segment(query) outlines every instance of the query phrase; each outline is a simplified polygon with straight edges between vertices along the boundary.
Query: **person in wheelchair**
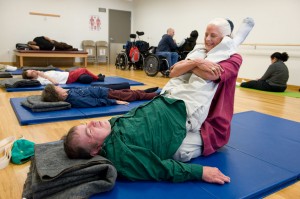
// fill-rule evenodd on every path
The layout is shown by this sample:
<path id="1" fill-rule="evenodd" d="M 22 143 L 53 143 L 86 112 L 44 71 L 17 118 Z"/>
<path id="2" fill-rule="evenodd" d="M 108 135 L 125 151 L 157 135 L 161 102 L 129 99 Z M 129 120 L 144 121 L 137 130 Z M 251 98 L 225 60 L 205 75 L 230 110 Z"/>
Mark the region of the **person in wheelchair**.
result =
<path id="1" fill-rule="evenodd" d="M 167 30 L 167 34 L 164 34 L 158 45 L 156 49 L 156 55 L 165 57 L 167 59 L 169 68 L 170 67 L 173 66 L 178 60 L 179 55 L 178 55 L 177 51 L 178 47 L 175 40 L 173 38 L 175 32 L 173 28 L 168 28 Z"/>
<path id="2" fill-rule="evenodd" d="M 184 60 L 189 52 L 193 50 L 196 44 L 196 41 L 198 37 L 198 32 L 197 30 L 193 30 L 190 34 L 190 37 L 187 38 L 182 40 L 180 44 L 178 44 L 178 48 L 179 60 Z"/>

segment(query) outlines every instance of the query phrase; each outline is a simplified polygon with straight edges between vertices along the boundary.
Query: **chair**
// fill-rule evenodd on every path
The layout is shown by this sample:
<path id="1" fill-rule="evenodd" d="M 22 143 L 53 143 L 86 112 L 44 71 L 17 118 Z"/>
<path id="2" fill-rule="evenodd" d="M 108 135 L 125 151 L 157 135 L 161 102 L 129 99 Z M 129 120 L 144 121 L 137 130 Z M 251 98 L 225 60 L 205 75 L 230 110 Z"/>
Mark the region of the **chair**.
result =
<path id="1" fill-rule="evenodd" d="M 96 61 L 96 49 L 95 42 L 91 40 L 83 40 L 82 42 L 83 50 L 87 52 L 88 52 L 87 62 L 90 63 L 96 63 L 97 59 Z"/>
<path id="2" fill-rule="evenodd" d="M 96 57 L 97 63 L 108 63 L 108 43 L 105 41 L 97 41 L 96 44 Z"/>

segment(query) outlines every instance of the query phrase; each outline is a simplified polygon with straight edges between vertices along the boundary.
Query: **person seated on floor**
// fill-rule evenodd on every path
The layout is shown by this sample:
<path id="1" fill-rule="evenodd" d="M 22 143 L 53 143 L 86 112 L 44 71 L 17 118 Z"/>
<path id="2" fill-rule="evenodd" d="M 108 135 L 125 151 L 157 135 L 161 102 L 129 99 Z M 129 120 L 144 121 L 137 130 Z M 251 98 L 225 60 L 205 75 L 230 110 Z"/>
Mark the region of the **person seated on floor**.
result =
<path id="1" fill-rule="evenodd" d="M 69 72 L 65 71 L 57 71 L 53 70 L 44 72 L 35 70 L 27 70 L 23 71 L 22 75 L 23 79 L 34 79 L 38 80 L 41 84 L 41 85 L 54 84 L 70 84 L 75 82 L 79 82 L 85 84 L 90 84 L 91 82 L 98 81 L 104 81 L 105 75 L 100 74 L 97 76 L 92 73 L 85 68 L 78 68 Z"/>
<path id="2" fill-rule="evenodd" d="M 248 88 L 265 91 L 276 92 L 283 92 L 286 90 L 287 86 L 287 82 L 289 78 L 289 72 L 288 68 L 285 64 L 289 57 L 287 53 L 285 52 L 281 53 L 279 52 L 275 52 L 270 56 L 271 60 L 271 64 L 261 78 L 257 80 L 253 80 L 246 82 L 242 82 L 240 85 L 241 87 Z"/>
<path id="3" fill-rule="evenodd" d="M 58 51 L 77 51 L 79 50 L 70 45 L 66 43 L 62 42 L 58 42 L 55 40 L 53 40 L 48 37 L 44 36 L 41 36 L 39 37 L 34 38 L 34 40 L 27 43 L 30 48 L 30 49 L 35 50 L 44 50 L 53 51 L 51 50 Z"/>
<path id="4" fill-rule="evenodd" d="M 41 96 L 41 100 L 47 102 L 55 102 L 64 101 L 70 103 L 72 107 L 80 108 L 95 107 L 107 106 L 117 104 L 123 104 L 127 105 L 129 101 L 130 102 L 140 100 L 151 100 L 159 94 L 155 92 L 158 88 L 158 87 L 146 89 L 147 90 L 135 90 L 127 89 L 115 90 L 103 87 L 97 86 L 96 87 L 90 86 L 81 88 L 77 88 L 65 89 L 59 86 L 55 86 L 52 84 L 48 84 L 44 89 Z"/>

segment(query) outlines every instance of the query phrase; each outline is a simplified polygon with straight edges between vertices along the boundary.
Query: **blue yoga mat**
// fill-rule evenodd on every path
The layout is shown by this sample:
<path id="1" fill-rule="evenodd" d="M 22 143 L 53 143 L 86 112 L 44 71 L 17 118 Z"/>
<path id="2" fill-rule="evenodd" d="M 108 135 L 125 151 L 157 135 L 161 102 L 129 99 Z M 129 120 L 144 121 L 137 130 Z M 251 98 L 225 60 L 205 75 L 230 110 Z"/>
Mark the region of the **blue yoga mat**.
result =
<path id="1" fill-rule="evenodd" d="M 191 198 L 220 198 L 224 199 L 247 198 L 260 198 L 279 190 L 297 181 L 300 174 L 300 158 L 298 158 L 300 151 L 299 131 L 300 127 L 300 123 L 291 121 L 252 111 L 235 114 L 233 118 L 231 136 L 229 143 L 217 152 L 207 157 L 200 157 L 193 160 L 192 163 L 200 164 L 209 166 L 218 167 L 222 172 L 231 177 L 231 183 L 220 185 L 206 183 L 199 181 L 179 183 L 159 182 L 132 182 L 121 180 L 117 180 L 115 187 L 112 191 L 95 195 L 90 198 L 94 199 L 98 198 L 115 199 L 137 199 L 170 198 L 174 199 Z"/>
<path id="2" fill-rule="evenodd" d="M 10 98 L 10 102 L 16 115 L 20 125 L 25 125 L 45 123 L 60 121 L 72 120 L 86 118 L 99 117 L 115 115 L 123 114 L 140 105 L 148 101 L 138 101 L 132 102 L 128 105 L 115 105 L 102 107 L 88 108 L 73 108 L 65 110 L 54 111 L 42 112 L 33 112 L 29 109 L 21 105 L 22 100 L 23 102 L 27 98 Z"/>
<path id="3" fill-rule="evenodd" d="M 8 72 L 12 75 L 21 75 L 23 71 L 22 69 L 18 69 L 14 71 L 5 71 Z"/>
<path id="4" fill-rule="evenodd" d="M 14 71 L 6 71 L 13 75 L 20 75 L 24 72 L 23 71 L 22 69 L 18 69 Z M 53 68 L 55 69 L 51 69 L 51 70 L 64 71 L 58 68 Z"/>
<path id="5" fill-rule="evenodd" d="M 93 82 L 90 84 L 85 84 L 74 82 L 76 83 L 68 84 L 61 84 L 60 86 L 67 89 L 78 87 L 82 87 L 94 85 L 101 86 L 101 85 L 116 84 L 121 83 L 128 82 L 130 86 L 144 85 L 143 83 L 132 80 L 127 79 L 125 78 L 114 76 L 107 76 L 109 77 L 105 77 L 105 81 L 103 82 Z M 45 86 L 36 86 L 38 87 L 33 87 L 15 88 L 6 88 L 6 91 L 9 92 L 15 92 L 28 91 L 32 91 L 43 90 Z"/>

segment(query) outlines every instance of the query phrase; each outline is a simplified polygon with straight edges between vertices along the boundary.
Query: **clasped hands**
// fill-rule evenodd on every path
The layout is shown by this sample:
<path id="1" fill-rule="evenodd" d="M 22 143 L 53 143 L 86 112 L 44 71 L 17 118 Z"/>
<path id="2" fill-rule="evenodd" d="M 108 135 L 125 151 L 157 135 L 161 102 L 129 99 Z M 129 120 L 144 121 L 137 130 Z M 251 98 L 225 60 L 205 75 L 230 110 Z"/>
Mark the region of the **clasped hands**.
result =
<path id="1" fill-rule="evenodd" d="M 204 71 L 211 73 L 213 75 L 220 76 L 222 72 L 224 72 L 223 68 L 217 63 L 212 62 L 208 60 L 202 59 L 198 61 L 197 59 L 193 60 L 200 65 L 197 66 Z"/>

